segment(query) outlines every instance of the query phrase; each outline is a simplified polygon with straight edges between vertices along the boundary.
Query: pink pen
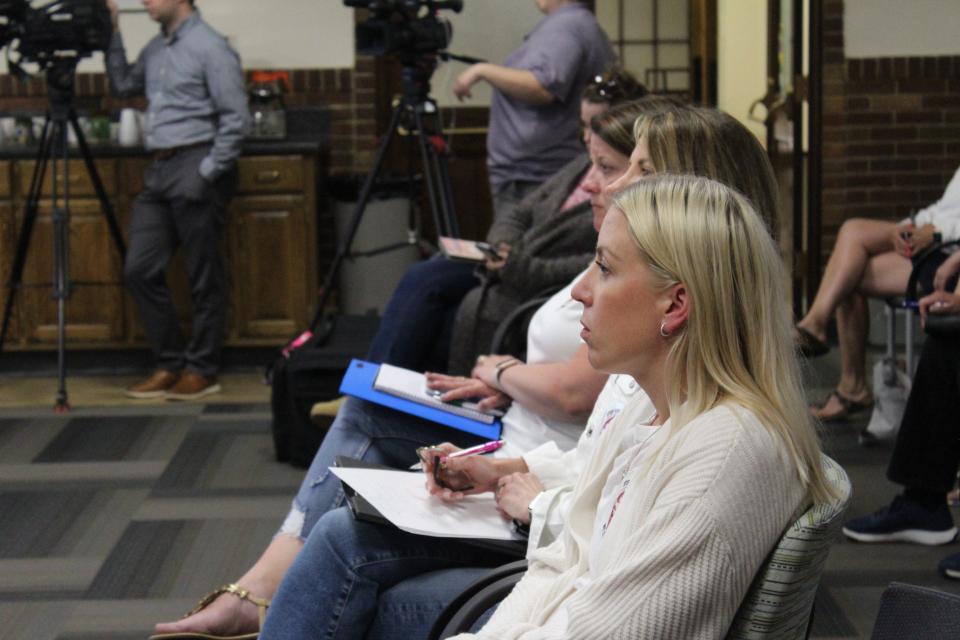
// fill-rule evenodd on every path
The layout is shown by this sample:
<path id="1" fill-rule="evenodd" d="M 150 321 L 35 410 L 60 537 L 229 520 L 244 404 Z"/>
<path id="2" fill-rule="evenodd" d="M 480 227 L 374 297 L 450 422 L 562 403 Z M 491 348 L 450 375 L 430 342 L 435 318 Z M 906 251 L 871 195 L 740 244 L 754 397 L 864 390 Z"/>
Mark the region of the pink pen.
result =
<path id="1" fill-rule="evenodd" d="M 447 459 L 482 454 L 492 452 L 497 450 L 505 444 L 505 440 L 495 440 L 455 452 L 447 456 L 440 458 L 440 463 L 445 463 Z M 418 462 L 408 468 L 412 470 L 422 470 L 423 466 L 422 462 Z"/>
<path id="2" fill-rule="evenodd" d="M 447 456 L 441 457 L 441 463 L 445 463 L 449 459 L 489 453 L 497 450 L 505 444 L 505 440 L 495 440 L 455 452 Z"/>

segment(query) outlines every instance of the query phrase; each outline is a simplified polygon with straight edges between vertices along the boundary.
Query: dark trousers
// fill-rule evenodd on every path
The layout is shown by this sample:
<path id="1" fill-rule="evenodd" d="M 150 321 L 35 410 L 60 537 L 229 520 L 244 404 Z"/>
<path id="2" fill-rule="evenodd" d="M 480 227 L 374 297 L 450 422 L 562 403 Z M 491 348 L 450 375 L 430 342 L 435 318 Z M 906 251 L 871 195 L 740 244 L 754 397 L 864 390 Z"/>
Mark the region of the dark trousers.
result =
<path id="1" fill-rule="evenodd" d="M 929 336 L 924 344 L 888 470 L 889 479 L 910 489 L 918 489 L 941 495 L 953 488 L 960 454 L 960 336 L 948 338 Z"/>
<path id="2" fill-rule="evenodd" d="M 186 368 L 207 378 L 217 375 L 224 331 L 227 291 L 225 271 L 220 247 L 227 205 L 236 187 L 235 167 L 210 183 L 199 174 L 200 161 L 210 152 L 207 145 L 183 150 L 166 159 L 154 161 L 144 173 L 144 189 L 133 202 L 128 248 L 124 269 L 126 284 L 138 306 L 147 338 L 155 354 L 158 367 L 175 372 Z M 166 280 L 166 270 L 173 255 L 180 248 L 190 284 L 193 316 L 190 342 L 185 341 Z"/>
<path id="3" fill-rule="evenodd" d="M 378 331 L 367 354 L 367 360 L 378 363 L 386 363 L 419 371 L 444 371 L 447 365 L 453 322 L 458 307 L 465 294 L 478 284 L 472 264 L 437 257 L 411 265 L 401 279 L 383 313 Z"/>

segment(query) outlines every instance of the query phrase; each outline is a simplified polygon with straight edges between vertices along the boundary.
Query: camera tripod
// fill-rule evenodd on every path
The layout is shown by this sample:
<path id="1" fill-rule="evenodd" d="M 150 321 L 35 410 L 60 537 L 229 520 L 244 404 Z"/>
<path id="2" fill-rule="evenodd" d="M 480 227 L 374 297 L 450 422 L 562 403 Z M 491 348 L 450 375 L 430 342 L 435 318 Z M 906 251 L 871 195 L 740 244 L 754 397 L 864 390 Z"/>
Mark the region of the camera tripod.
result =
<path id="1" fill-rule="evenodd" d="M 391 141 L 402 129 L 416 136 L 421 158 L 424 180 L 435 227 L 439 235 L 459 237 L 459 232 L 447 162 L 448 148 L 442 129 L 442 122 L 436 102 L 429 97 L 430 78 L 437 65 L 437 54 L 418 54 L 402 57 L 402 95 L 395 102 L 388 127 L 378 147 L 370 173 L 366 176 L 346 232 L 322 285 L 317 310 L 308 330 L 282 349 L 285 355 L 314 335 L 322 343 L 328 339 L 333 327 L 333 318 L 324 314 L 337 276 L 344 260 L 348 257 L 364 213 L 380 174 Z"/>
<path id="2" fill-rule="evenodd" d="M 42 194 L 47 165 L 52 163 L 50 200 L 52 205 L 53 252 L 54 272 L 51 293 L 57 304 L 57 320 L 58 388 L 54 412 L 66 412 L 70 409 L 66 387 L 65 337 L 66 303 L 74 284 L 85 284 L 79 282 L 71 283 L 69 271 L 70 251 L 70 182 L 68 128 L 75 134 L 82 159 L 92 182 L 114 244 L 123 260 L 125 249 L 120 229 L 97 170 L 73 105 L 74 86 L 77 58 L 56 58 L 46 70 L 49 106 L 44 123 L 25 205 L 22 225 L 12 266 L 9 288 L 0 331 L 0 353 L 5 342 L 12 314 L 15 295 L 23 286 L 23 272 Z M 62 197 L 58 180 L 58 164 L 62 164 Z"/>

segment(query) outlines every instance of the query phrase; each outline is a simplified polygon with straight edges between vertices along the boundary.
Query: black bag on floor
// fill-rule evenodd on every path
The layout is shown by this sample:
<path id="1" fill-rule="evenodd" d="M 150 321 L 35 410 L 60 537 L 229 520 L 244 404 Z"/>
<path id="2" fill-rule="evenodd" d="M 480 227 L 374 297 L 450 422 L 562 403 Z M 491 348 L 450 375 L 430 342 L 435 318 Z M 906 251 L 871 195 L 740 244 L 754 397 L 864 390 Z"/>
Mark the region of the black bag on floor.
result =
<path id="1" fill-rule="evenodd" d="M 378 318 L 370 316 L 342 316 L 337 318 L 329 339 L 323 341 L 315 336 L 291 352 L 288 357 L 279 356 L 271 368 L 271 404 L 272 416 L 271 427 L 277 460 L 302 467 L 309 466 L 333 418 L 325 424 L 315 424 L 310 417 L 310 409 L 318 402 L 332 400 L 339 396 L 339 385 L 351 359 L 364 357 L 378 326 Z"/>

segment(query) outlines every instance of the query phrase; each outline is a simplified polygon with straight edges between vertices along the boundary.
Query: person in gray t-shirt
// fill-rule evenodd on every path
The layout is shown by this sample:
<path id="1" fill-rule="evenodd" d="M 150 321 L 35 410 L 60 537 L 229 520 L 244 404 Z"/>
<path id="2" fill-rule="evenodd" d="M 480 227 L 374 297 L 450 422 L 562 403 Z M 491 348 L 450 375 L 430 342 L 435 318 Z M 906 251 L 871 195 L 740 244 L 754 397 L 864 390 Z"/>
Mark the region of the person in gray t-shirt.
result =
<path id="1" fill-rule="evenodd" d="M 161 25 L 161 32 L 149 41 L 133 64 L 128 63 L 121 35 L 116 29 L 118 9 L 115 0 L 105 0 L 114 20 L 115 31 L 105 59 L 112 93 L 124 97 L 146 94 L 148 105 L 145 123 L 145 149 L 153 154 L 153 162 L 145 171 L 142 190 L 133 203 L 130 219 L 129 244 L 124 267 L 124 279 L 139 309 L 145 333 L 156 358 L 156 370 L 148 379 L 125 390 L 131 398 L 195 399 L 220 390 L 217 378 L 225 320 L 227 285 L 220 248 L 227 205 L 237 183 L 236 161 L 250 119 L 245 84 L 239 57 L 226 40 L 205 22 L 191 0 L 145 0 L 143 4 L 151 18 Z M 179 248 L 190 283 L 193 317 L 189 342 L 181 334 L 180 321 L 165 280 L 165 271 L 173 255 Z"/>
<path id="2" fill-rule="evenodd" d="M 480 63 L 472 65 L 458 77 L 453 90 L 460 101 L 471 96 L 471 86 L 480 81 L 488 82 L 494 88 L 487 142 L 488 166 L 495 217 L 503 215 L 506 210 L 582 152 L 578 119 L 579 98 L 586 85 L 614 62 L 616 57 L 608 40 L 593 14 L 583 4 L 569 0 L 535 0 L 539 9 L 546 15 L 527 36 L 523 44 L 506 59 L 503 65 Z"/>

